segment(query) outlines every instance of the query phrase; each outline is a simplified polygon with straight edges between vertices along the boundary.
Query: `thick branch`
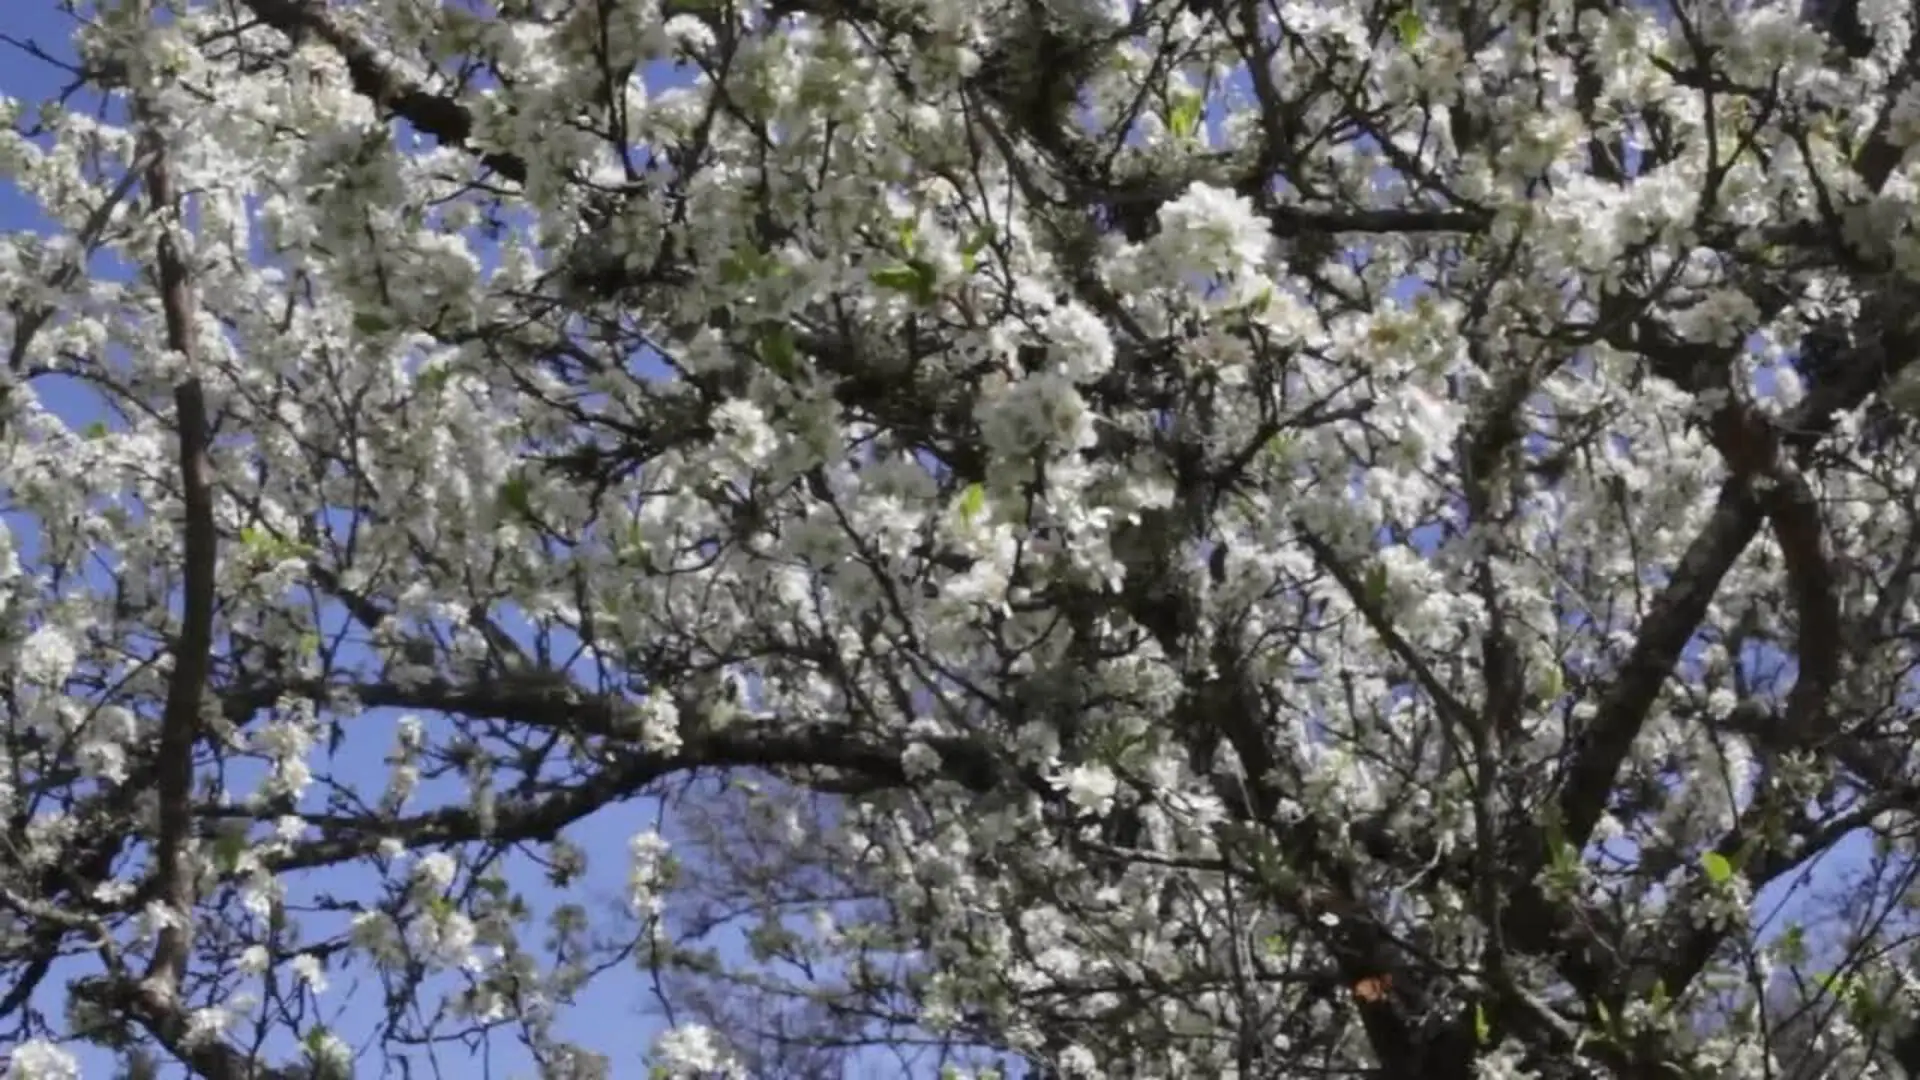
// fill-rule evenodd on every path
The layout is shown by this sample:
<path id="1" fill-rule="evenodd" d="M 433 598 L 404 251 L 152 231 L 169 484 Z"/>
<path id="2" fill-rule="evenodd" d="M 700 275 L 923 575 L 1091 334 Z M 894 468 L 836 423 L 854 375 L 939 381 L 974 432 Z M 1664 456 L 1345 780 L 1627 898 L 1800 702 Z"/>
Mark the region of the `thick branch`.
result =
<path id="1" fill-rule="evenodd" d="M 1580 735 L 1560 791 L 1559 812 L 1566 841 L 1577 849 L 1584 846 L 1605 810 L 1619 770 L 1662 687 L 1688 641 L 1693 637 L 1725 575 L 1754 538 L 1765 518 L 1747 477 L 1735 476 L 1725 483 L 1711 518 L 1688 547 L 1668 583 L 1652 604 L 1633 646 L 1611 686 L 1602 697 L 1593 721 Z"/>
<path id="2" fill-rule="evenodd" d="M 1920 319 L 1905 315 L 1878 342 L 1889 364 L 1861 364 L 1813 390 L 1794 412 L 1774 423 L 1731 394 L 1708 422 L 1712 439 L 1731 472 L 1712 518 L 1691 545 L 1649 613 L 1627 661 L 1578 744 L 1562 788 L 1560 810 L 1568 842 L 1583 848 L 1606 805 L 1619 769 L 1680 652 L 1697 631 L 1721 580 L 1770 516 L 1789 565 L 1789 585 L 1799 609 L 1806 666 L 1789 700 L 1803 738 L 1819 719 L 1839 669 L 1839 619 L 1831 567 L 1825 557 L 1818 508 L 1789 459 L 1809 451 L 1830 430 L 1837 416 L 1859 405 L 1920 354 Z M 1717 380 L 1724 391 L 1726 382 L 1685 359 L 1689 351 L 1649 321 L 1637 326 L 1638 344 L 1656 371 L 1696 391 Z M 1669 993 L 1680 993 L 1709 957 L 1725 930 L 1688 928 L 1668 953 L 1662 969 Z M 1509 931 L 1535 949 L 1551 940 L 1551 905 L 1530 885 L 1510 907 Z M 1769 881 L 1813 855 L 1814 848 L 1765 854 L 1749 872 Z M 1723 855 L 1736 851 L 1745 838 L 1738 827 L 1722 841 Z M 1632 988 L 1612 984 L 1606 991 L 1617 999 Z M 1805 637 L 1808 631 L 1828 637 L 1817 641 Z M 1684 917 L 1685 905 L 1677 905 L 1676 918 Z"/>
<path id="3" fill-rule="evenodd" d="M 169 350 L 177 354 L 187 375 L 174 390 L 184 518 L 184 598 L 182 624 L 172 651 L 173 659 L 156 758 L 158 825 L 155 853 L 157 891 L 173 916 L 162 930 L 147 973 L 147 988 L 168 997 L 175 994 L 185 969 L 192 936 L 191 918 L 196 899 L 189 851 L 193 826 L 191 802 L 200 707 L 210 673 L 217 551 L 209 453 L 210 434 L 204 390 L 197 373 L 197 347 L 191 277 L 172 230 L 178 227 L 179 203 L 159 130 L 150 120 L 145 136 L 153 154 L 146 178 L 153 210 L 163 223 L 157 246 L 157 272 Z"/>
<path id="4" fill-rule="evenodd" d="M 189 1016 L 172 995 L 148 982 L 135 983 L 128 979 L 88 979 L 74 986 L 75 996 L 110 1012 L 131 1017 L 163 1047 L 195 1074 L 208 1080 L 289 1080 L 306 1075 L 304 1070 L 280 1070 L 261 1064 L 220 1038 L 192 1037 Z"/>
<path id="5" fill-rule="evenodd" d="M 247 7 L 266 23 L 295 41 L 310 36 L 324 42 L 344 59 L 355 91 L 407 121 L 414 128 L 433 136 L 446 146 L 464 147 L 474 131 L 472 112 L 452 98 L 432 93 L 404 73 L 394 60 L 348 28 L 323 0 L 244 0 Z M 481 152 L 481 163 L 515 182 L 525 183 L 528 171 L 524 158 L 503 152 Z"/>
<path id="6" fill-rule="evenodd" d="M 1806 451 L 1831 429 L 1836 416 L 1857 407 L 1899 369 L 1912 362 L 1920 340 L 1915 333 L 1917 321 L 1909 317 L 1885 337 L 1881 355 L 1896 359 L 1886 367 L 1865 365 L 1815 389 L 1790 415 L 1774 423 L 1740 402 L 1730 386 L 1715 386 L 1728 397 L 1707 422 L 1712 440 L 1732 474 L 1722 489 L 1714 514 L 1690 546 L 1644 620 L 1631 652 L 1579 742 L 1562 787 L 1560 808 L 1568 842 L 1583 846 L 1604 809 L 1620 766 L 1682 650 L 1696 632 L 1721 581 L 1773 510 L 1787 515 L 1786 523 L 1776 525 L 1783 544 L 1801 553 L 1801 566 L 1791 572 L 1796 599 L 1808 599 L 1815 626 L 1838 625 L 1837 610 L 1828 614 L 1816 593 L 1831 590 L 1830 572 L 1816 568 L 1805 553 L 1821 551 L 1819 526 L 1793 507 L 1799 496 L 1777 490 L 1782 479 L 1791 479 L 1782 455 Z M 1675 341 L 1653 320 L 1640 320 L 1630 336 L 1622 325 L 1615 346 L 1645 353 L 1655 371 L 1691 389 L 1706 389 L 1696 350 Z M 1814 655 L 1814 680 L 1826 680 L 1832 662 Z"/>

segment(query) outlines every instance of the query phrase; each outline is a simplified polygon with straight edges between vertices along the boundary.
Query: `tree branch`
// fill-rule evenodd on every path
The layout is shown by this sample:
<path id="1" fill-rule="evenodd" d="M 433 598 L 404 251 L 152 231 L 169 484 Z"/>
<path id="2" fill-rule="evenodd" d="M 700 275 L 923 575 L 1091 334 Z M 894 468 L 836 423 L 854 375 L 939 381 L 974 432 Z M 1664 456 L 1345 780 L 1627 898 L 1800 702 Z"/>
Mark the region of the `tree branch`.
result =
<path id="1" fill-rule="evenodd" d="M 1621 671 L 1602 699 L 1596 717 L 1582 734 L 1562 787 L 1560 810 L 1568 842 L 1583 846 L 1604 809 L 1619 769 L 1681 651 L 1697 630 L 1721 581 L 1774 510 L 1787 515 L 1781 542 L 1801 553 L 1801 565 L 1790 573 L 1796 597 L 1806 599 L 1814 626 L 1830 627 L 1838 640 L 1838 617 L 1816 593 L 1831 589 L 1831 572 L 1825 566 L 1817 520 L 1810 526 L 1796 506 L 1800 496 L 1777 489 L 1789 475 L 1781 454 L 1807 451 L 1830 431 L 1837 416 L 1856 407 L 1920 353 L 1920 317 L 1908 316 L 1886 338 L 1882 354 L 1895 360 L 1886 365 L 1864 365 L 1814 389 L 1792 413 L 1776 423 L 1741 403 L 1721 372 L 1716 390 L 1727 397 L 1708 419 L 1709 435 L 1730 471 L 1712 517 L 1688 547 L 1669 582 L 1652 605 Z M 1701 371 L 1697 350 L 1674 340 L 1653 320 L 1639 320 L 1630 338 L 1626 325 L 1617 328 L 1615 346 L 1646 354 L 1656 371 L 1695 391 L 1709 388 L 1692 378 Z M 1815 650 L 1814 678 L 1825 680 L 1834 661 L 1822 660 Z M 1802 696 L 1805 709 L 1815 700 L 1811 691 Z"/>
<path id="2" fill-rule="evenodd" d="M 345 61 L 354 90 L 446 145 L 465 148 L 473 133 L 474 121 L 470 110 L 450 97 L 434 94 L 402 71 L 396 61 L 345 26 L 323 0 L 244 0 L 245 5 L 267 24 L 295 41 L 311 36 L 327 44 Z M 481 152 L 478 156 L 483 164 L 516 183 L 525 183 L 528 173 L 526 161 L 518 155 L 501 152 Z"/>
<path id="3" fill-rule="evenodd" d="M 146 989 L 167 998 L 177 993 L 192 941 L 192 917 L 196 899 L 189 849 L 193 834 L 191 800 L 200 708 L 210 674 L 217 559 L 209 451 L 210 433 L 204 389 L 199 377 L 194 304 L 190 273 L 176 239 L 180 207 L 157 118 L 148 115 L 142 132 L 152 158 L 145 177 L 152 208 L 162 225 L 157 247 L 157 270 L 168 348 L 179 356 L 187 375 L 175 388 L 178 458 L 183 497 L 184 595 L 182 623 L 175 643 L 156 759 L 158 833 L 155 843 L 155 878 L 160 899 L 171 910 L 146 973 Z"/>

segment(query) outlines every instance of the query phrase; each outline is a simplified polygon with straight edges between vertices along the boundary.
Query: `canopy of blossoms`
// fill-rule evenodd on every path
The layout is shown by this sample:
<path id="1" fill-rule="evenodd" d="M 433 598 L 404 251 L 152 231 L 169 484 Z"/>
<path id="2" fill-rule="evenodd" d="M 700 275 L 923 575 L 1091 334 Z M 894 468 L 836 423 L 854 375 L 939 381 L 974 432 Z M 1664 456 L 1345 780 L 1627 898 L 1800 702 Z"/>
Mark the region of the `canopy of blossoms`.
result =
<path id="1" fill-rule="evenodd" d="M 901 1074 L 1172 1078 L 1889 1076 L 1908 1043 L 1920 537 L 1912 364 L 1920 354 L 1920 49 L 1911 8 L 1883 0 L 812 0 L 106 0 L 44 5 L 67 39 L 8 37 L 8 62 L 72 84 L 66 93 L 1 99 L 0 176 L 44 218 L 0 239 L 0 1038 L 8 1078 L 73 1077 L 88 1053 L 220 1080 L 353 1076 L 514 1040 L 545 1075 L 787 1076 L 880 1046 L 913 1058 Z M 655 1046 L 581 1037 L 564 1019 L 592 982 L 626 978 L 676 1006 Z M 336 1017 L 347 986 L 380 991 L 357 1030 Z M 612 849 L 624 896 L 578 888 Z"/>

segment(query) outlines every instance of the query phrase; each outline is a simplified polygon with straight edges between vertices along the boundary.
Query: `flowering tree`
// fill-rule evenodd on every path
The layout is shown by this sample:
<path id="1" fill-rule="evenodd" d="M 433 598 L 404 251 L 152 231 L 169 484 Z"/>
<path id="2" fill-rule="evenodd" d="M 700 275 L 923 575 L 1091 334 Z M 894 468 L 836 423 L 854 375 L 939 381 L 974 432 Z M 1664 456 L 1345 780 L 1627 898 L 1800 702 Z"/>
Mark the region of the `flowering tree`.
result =
<path id="1" fill-rule="evenodd" d="M 1907 410 L 1918 397 L 1920 42 L 1902 6 L 1682 0 L 1657 7 L 1586 0 L 100 0 L 76 13 L 72 44 L 14 39 L 14 64 L 70 62 L 74 91 L 54 102 L 8 101 L 0 169 L 57 227 L 0 242 L 7 371 L 0 385 L 0 1018 L 12 1077 L 73 1076 L 80 1041 L 211 1079 L 346 1076 L 444 1044 L 515 1035 L 549 1076 L 603 1076 L 625 1054 L 675 1075 L 829 1075 L 859 1045 L 920 1048 L 909 1068 L 974 1069 L 990 1050 L 1048 1077 L 1884 1076 L 1904 1054 L 1915 759 L 1920 489 Z M 574 1045 L 557 1026 L 590 979 L 637 964 L 682 1021 L 652 1047 Z M 666 818 L 633 838 L 622 907 L 567 898 L 586 868 L 580 822 L 654 798 Z M 355 979 L 386 1004 L 370 1031 L 335 1030 L 327 1004 Z M 524 897 L 502 870 L 513 859 L 545 867 L 554 896 Z"/>

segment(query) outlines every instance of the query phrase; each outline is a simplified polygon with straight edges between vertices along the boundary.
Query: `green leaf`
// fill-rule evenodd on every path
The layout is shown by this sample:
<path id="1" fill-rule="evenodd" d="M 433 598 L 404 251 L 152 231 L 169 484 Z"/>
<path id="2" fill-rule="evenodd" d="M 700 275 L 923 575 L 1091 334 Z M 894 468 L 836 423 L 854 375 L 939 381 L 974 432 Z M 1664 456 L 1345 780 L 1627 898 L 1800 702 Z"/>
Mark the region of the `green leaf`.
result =
<path id="1" fill-rule="evenodd" d="M 1423 21 L 1415 11 L 1410 9 L 1400 12 L 1395 21 L 1395 29 L 1402 44 L 1408 49 L 1417 45 L 1424 31 Z"/>
<path id="2" fill-rule="evenodd" d="M 1671 996 L 1664 979 L 1656 981 L 1650 993 L 1649 1003 L 1651 1008 L 1656 1015 L 1664 1015 L 1671 1007 Z"/>
<path id="3" fill-rule="evenodd" d="M 904 263 L 875 269 L 869 277 L 875 285 L 912 296 L 916 302 L 923 305 L 930 304 L 934 297 L 935 271 L 930 263 L 919 259 L 912 259 Z"/>
<path id="4" fill-rule="evenodd" d="M 1577 874 L 1580 860 L 1578 852 L 1571 843 L 1562 840 L 1553 844 L 1551 851 L 1552 869 L 1556 874 L 1567 876 Z"/>
<path id="5" fill-rule="evenodd" d="M 1174 104 L 1168 115 L 1168 126 L 1171 133 L 1180 138 L 1189 138 L 1198 131 L 1205 108 L 1204 98 L 1196 93 L 1188 93 Z"/>
<path id="6" fill-rule="evenodd" d="M 1715 885 L 1723 885 L 1731 879 L 1734 873 L 1733 863 L 1725 856 L 1716 851 L 1709 851 L 1702 856 L 1701 863 L 1709 881 Z"/>
<path id="7" fill-rule="evenodd" d="M 1364 584 L 1364 596 L 1368 606 L 1377 607 L 1386 600 L 1389 583 L 1387 568 L 1381 563 L 1375 562 L 1367 568 Z"/>
<path id="8" fill-rule="evenodd" d="M 236 830 L 223 833 L 216 838 L 213 849 L 213 856 L 216 867 L 224 874 L 231 874 L 237 871 L 241 859 L 246 851 L 247 839 L 243 832 Z"/>
<path id="9" fill-rule="evenodd" d="M 83 436 L 89 440 L 97 440 L 105 438 L 109 433 L 107 425 L 102 421 L 96 421 L 87 425 L 83 431 Z"/>
<path id="10" fill-rule="evenodd" d="M 317 1025 L 307 1031 L 301 1043 L 311 1056 L 317 1057 L 324 1052 L 327 1040 L 331 1034 L 329 1029 L 323 1025 Z"/>
<path id="11" fill-rule="evenodd" d="M 870 279 L 878 286 L 896 291 L 911 291 L 919 288 L 920 276 L 914 268 L 905 264 L 897 264 L 892 266 L 878 268 L 871 272 Z"/>
<path id="12" fill-rule="evenodd" d="M 774 921 L 767 921 L 747 931 L 749 952 L 755 960 L 764 963 L 792 949 L 798 937 L 785 927 Z"/>
<path id="13" fill-rule="evenodd" d="M 299 543 L 276 536 L 264 529 L 256 526 L 246 526 L 241 529 L 239 538 L 242 549 L 251 559 L 269 563 L 304 558 L 310 553 L 307 547 Z"/>
<path id="14" fill-rule="evenodd" d="M 437 393 L 449 383 L 453 373 L 450 366 L 443 363 L 424 368 L 415 378 L 415 387 L 419 393 Z"/>
<path id="15" fill-rule="evenodd" d="M 356 313 L 353 319 L 353 328 L 358 332 L 365 335 L 377 335 L 385 332 L 389 329 L 391 324 L 381 314 L 370 312 Z"/>
<path id="16" fill-rule="evenodd" d="M 1850 1020 L 1854 1026 L 1863 1030 L 1871 1031 L 1882 1027 L 1888 1018 L 1887 1002 L 1877 997 L 1869 984 L 1855 979 L 1847 985 L 1844 1003 L 1848 1011 Z"/>
<path id="17" fill-rule="evenodd" d="M 503 482 L 498 492 L 498 499 L 501 507 L 513 515 L 526 520 L 532 520 L 534 516 L 531 503 L 530 485 L 524 475 L 514 475 Z"/>
<path id="18" fill-rule="evenodd" d="M 720 267 L 720 277 L 723 284 L 736 285 L 747 283 L 766 275 L 773 260 L 769 255 L 754 249 L 742 249 L 724 259 Z"/>
<path id="19" fill-rule="evenodd" d="M 978 267 L 978 255 L 994 242 L 995 234 L 993 227 L 989 224 L 978 227 L 963 244 L 961 250 L 963 270 L 970 274 Z"/>
<path id="20" fill-rule="evenodd" d="M 1550 700 L 1558 699 L 1564 692 L 1564 676 L 1558 663 L 1551 663 L 1545 669 L 1542 675 L 1540 689 L 1543 697 Z"/>
<path id="21" fill-rule="evenodd" d="M 800 375 L 800 367 L 795 340 L 791 330 L 786 324 L 770 323 L 763 329 L 759 344 L 759 353 L 763 362 L 778 375 L 790 381 Z"/>
<path id="22" fill-rule="evenodd" d="M 959 511 L 963 522 L 971 523 L 985 508 L 985 489 L 980 483 L 974 483 L 967 486 L 961 493 L 959 501 Z"/>
<path id="23" fill-rule="evenodd" d="M 1782 958 L 1788 965 L 1795 966 L 1804 963 L 1807 955 L 1804 927 L 1795 923 L 1788 925 L 1783 934 L 1780 943 Z"/>
<path id="24" fill-rule="evenodd" d="M 1489 1045 L 1491 1041 L 1491 1026 L 1482 1004 L 1476 1003 L 1474 1007 L 1474 1027 L 1476 1038 L 1479 1044 L 1483 1046 Z"/>

